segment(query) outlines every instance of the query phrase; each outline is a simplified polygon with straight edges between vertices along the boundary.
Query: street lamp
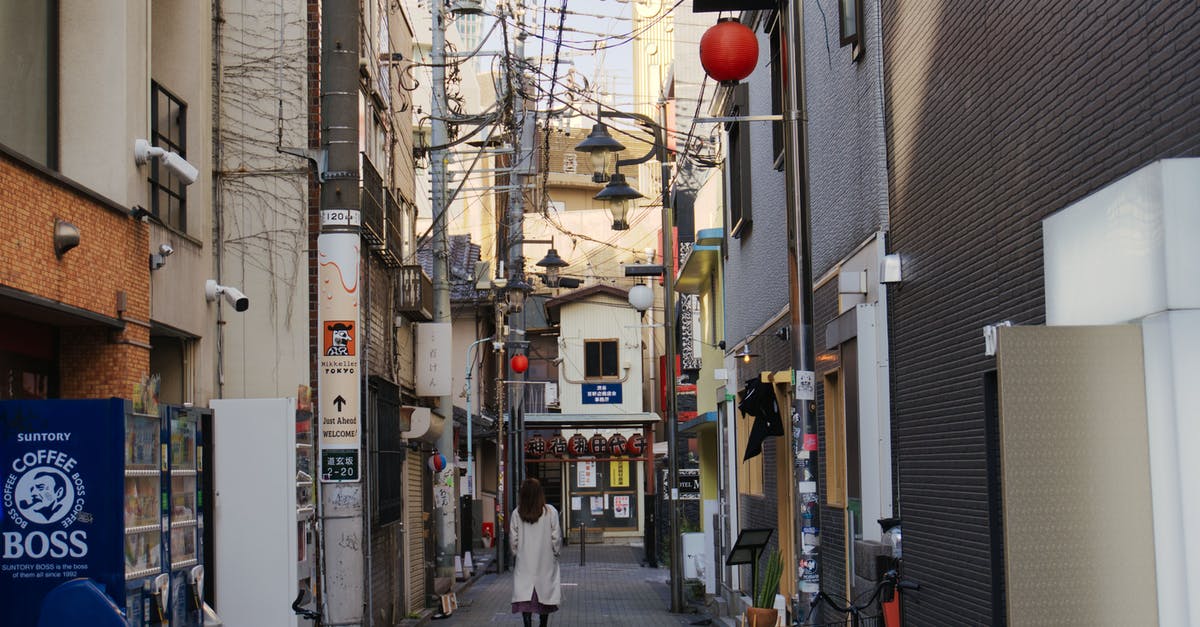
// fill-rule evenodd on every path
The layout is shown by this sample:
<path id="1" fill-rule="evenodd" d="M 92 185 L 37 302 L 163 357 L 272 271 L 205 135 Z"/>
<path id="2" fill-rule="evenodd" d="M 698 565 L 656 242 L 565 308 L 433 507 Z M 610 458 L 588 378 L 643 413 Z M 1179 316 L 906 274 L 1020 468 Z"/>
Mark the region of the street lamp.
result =
<path id="1" fill-rule="evenodd" d="M 575 147 L 576 151 L 588 153 L 592 160 L 594 168 L 593 181 L 600 182 L 607 178 L 609 183 L 593 198 L 610 202 L 613 218 L 613 230 L 628 230 L 628 203 L 644 196 L 627 184 L 623 175 L 615 171 L 609 180 L 606 167 L 609 155 L 625 149 L 610 136 L 602 120 L 606 117 L 631 119 L 651 133 L 654 141 L 650 150 L 639 158 L 616 160 L 614 170 L 624 166 L 642 164 L 654 157 L 661 163 L 662 238 L 663 264 L 665 357 L 667 366 L 664 406 L 667 421 L 669 506 L 668 506 L 671 589 L 671 612 L 683 612 L 682 573 L 679 548 L 678 493 L 677 409 L 676 396 L 677 373 L 676 368 L 676 345 L 672 309 L 674 305 L 673 217 L 669 191 L 670 170 L 664 138 L 666 102 L 660 102 L 661 124 L 643 114 L 598 110 L 597 122 L 588 138 Z"/>
<path id="2" fill-rule="evenodd" d="M 545 268 L 545 274 L 544 281 L 547 286 L 551 288 L 555 288 L 559 287 L 560 281 L 560 269 L 569 265 L 566 261 L 559 256 L 556 250 L 552 245 L 546 256 L 534 265 Z"/>

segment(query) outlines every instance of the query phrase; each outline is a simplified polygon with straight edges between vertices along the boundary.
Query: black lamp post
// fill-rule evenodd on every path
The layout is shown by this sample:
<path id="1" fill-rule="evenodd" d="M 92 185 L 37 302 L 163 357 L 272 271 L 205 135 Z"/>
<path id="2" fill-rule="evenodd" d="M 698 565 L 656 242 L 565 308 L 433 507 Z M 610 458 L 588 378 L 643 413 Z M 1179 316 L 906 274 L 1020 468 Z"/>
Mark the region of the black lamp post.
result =
<path id="1" fill-rule="evenodd" d="M 669 503 L 668 507 L 671 587 L 671 612 L 683 612 L 682 575 L 679 546 L 678 495 L 678 463 L 676 386 L 677 382 L 676 359 L 676 342 L 674 332 L 674 280 L 673 219 L 669 192 L 670 168 L 664 135 L 665 120 L 660 124 L 642 114 L 599 110 L 597 116 L 597 122 L 588 138 L 575 147 L 576 151 L 588 153 L 592 157 L 594 182 L 609 182 L 594 198 L 607 201 L 612 205 L 613 230 L 625 230 L 629 228 L 627 218 L 629 202 L 644 196 L 626 183 L 624 175 L 614 172 L 610 178 L 607 172 L 607 156 L 625 149 L 608 134 L 607 126 L 599 122 L 606 117 L 631 119 L 651 133 L 654 140 L 652 148 L 643 156 L 631 159 L 618 159 L 615 163 L 615 171 L 622 166 L 644 163 L 656 156 L 661 165 L 662 227 L 664 306 L 663 327 L 665 339 L 665 356 L 668 374 L 665 381 L 666 397 L 663 404 L 667 419 Z M 665 102 L 660 110 L 665 119 Z"/>

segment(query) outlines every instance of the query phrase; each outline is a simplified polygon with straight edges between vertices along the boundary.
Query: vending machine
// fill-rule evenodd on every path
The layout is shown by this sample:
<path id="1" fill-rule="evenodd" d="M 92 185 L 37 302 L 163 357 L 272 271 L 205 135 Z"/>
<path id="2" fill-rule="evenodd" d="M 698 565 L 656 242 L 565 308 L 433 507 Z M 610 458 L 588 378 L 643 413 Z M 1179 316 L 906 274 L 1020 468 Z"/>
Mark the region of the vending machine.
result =
<path id="1" fill-rule="evenodd" d="M 135 407 L 131 401 L 116 398 L 95 400 L 29 400 L 0 402 L 0 457 L 3 497 L 0 509 L 0 601 L 6 627 L 34 627 L 55 609 L 70 606 L 75 595 L 81 604 L 100 595 L 110 600 L 112 616 L 97 616 L 94 625 L 173 625 L 188 627 L 202 625 L 202 611 L 195 592 L 203 593 L 201 528 L 198 451 L 202 444 L 198 409 Z"/>

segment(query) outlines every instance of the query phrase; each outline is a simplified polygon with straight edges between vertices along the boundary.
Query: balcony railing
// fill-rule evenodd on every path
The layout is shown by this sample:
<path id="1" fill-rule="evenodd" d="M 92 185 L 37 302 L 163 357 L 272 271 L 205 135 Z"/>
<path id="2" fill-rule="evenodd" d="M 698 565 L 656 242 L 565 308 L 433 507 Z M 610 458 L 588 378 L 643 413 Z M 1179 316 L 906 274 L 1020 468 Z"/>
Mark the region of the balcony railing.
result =
<path id="1" fill-rule="evenodd" d="M 389 191 L 385 193 L 386 201 L 386 209 L 384 229 L 384 244 L 377 252 L 386 266 L 393 268 L 402 266 L 403 226 L 403 206 L 396 198 L 393 192 Z"/>
<path id="2" fill-rule="evenodd" d="M 383 180 L 380 174 L 366 155 L 362 153 L 362 185 L 360 195 L 361 223 L 361 235 L 371 247 L 384 246 L 384 209 L 385 197 Z"/>
<path id="3" fill-rule="evenodd" d="M 411 318 L 423 321 L 431 321 L 433 317 L 433 293 L 432 282 L 420 265 L 405 265 L 399 267 L 399 271 L 395 274 L 396 288 L 396 299 L 395 308 L 398 313 L 406 315 Z"/>

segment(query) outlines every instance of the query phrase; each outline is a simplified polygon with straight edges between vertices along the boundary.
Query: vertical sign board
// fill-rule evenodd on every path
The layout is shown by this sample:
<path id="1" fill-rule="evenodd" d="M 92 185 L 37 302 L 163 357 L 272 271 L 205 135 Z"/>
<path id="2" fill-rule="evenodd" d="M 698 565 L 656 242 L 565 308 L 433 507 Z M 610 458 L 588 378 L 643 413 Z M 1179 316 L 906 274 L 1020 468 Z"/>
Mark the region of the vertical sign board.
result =
<path id="1" fill-rule="evenodd" d="M 3 495 L 0 516 L 0 611 L 5 627 L 35 627 L 43 610 L 41 601 L 58 585 L 79 577 L 94 580 L 121 610 L 125 610 L 123 536 L 125 400 L 117 399 L 96 400 L 0 401 L 0 489 Z"/>
<path id="2" fill-rule="evenodd" d="M 326 233 L 318 237 L 319 270 L 318 275 L 318 331 L 321 352 L 318 359 L 318 379 L 320 408 L 319 453 L 321 482 L 356 482 L 360 480 L 360 413 L 361 399 L 359 370 L 361 341 L 365 339 L 360 333 L 359 236 L 354 233 Z"/>
<path id="3" fill-rule="evenodd" d="M 427 397 L 451 396 L 453 386 L 451 349 L 452 327 L 451 323 L 421 323 L 416 326 L 416 343 L 415 384 L 417 396 Z"/>

